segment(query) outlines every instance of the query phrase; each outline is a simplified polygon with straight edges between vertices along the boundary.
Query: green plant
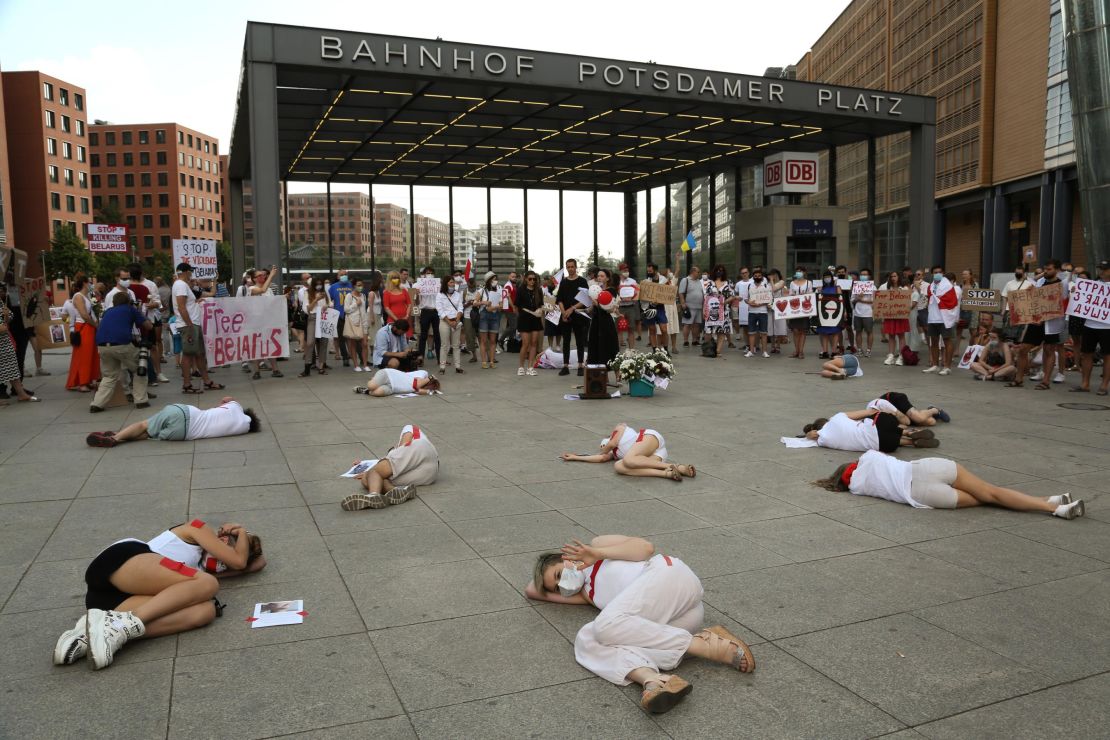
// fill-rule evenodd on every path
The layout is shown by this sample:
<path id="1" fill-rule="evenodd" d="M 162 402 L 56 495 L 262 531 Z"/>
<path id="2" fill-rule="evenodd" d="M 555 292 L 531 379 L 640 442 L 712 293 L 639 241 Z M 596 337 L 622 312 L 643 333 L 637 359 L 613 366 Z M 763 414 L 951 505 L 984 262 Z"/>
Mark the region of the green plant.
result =
<path id="1" fill-rule="evenodd" d="M 649 352 L 642 352 L 635 350 L 626 350 L 618 354 L 614 359 L 609 362 L 609 368 L 618 374 L 618 378 L 630 381 L 656 377 L 672 379 L 676 374 L 672 358 L 666 351 L 661 349 L 654 349 Z"/>

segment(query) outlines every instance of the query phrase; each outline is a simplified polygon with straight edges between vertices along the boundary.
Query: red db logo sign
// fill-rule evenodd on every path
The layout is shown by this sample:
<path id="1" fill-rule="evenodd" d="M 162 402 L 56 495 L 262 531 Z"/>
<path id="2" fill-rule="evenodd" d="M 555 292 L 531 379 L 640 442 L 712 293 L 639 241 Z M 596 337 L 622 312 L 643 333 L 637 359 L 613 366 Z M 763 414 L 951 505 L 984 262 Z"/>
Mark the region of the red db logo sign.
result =
<path id="1" fill-rule="evenodd" d="M 817 169 L 816 162 L 805 160 L 787 160 L 786 164 L 787 168 L 786 183 L 792 185 L 816 185 L 817 181 Z"/>
<path id="2" fill-rule="evenodd" d="M 769 162 L 765 165 L 764 184 L 769 187 L 782 185 L 782 161 Z"/>

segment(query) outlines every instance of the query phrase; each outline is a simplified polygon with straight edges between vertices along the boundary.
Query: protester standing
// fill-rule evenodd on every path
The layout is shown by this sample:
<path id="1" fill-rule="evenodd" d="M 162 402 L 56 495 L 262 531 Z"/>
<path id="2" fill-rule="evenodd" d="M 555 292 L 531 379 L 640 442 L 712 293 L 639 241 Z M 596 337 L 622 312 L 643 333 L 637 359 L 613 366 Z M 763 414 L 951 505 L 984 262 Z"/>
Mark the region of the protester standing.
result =
<path id="1" fill-rule="evenodd" d="M 459 282 L 453 276 L 445 275 L 441 281 L 440 291 L 436 296 L 436 310 L 439 321 L 438 333 L 440 340 L 437 347 L 437 359 L 441 373 L 446 373 L 447 353 L 452 353 L 456 373 L 463 373 L 461 366 L 461 337 L 465 320 L 463 308 L 465 296 L 461 291 Z"/>
<path id="2" fill-rule="evenodd" d="M 352 291 L 345 297 L 344 308 L 346 319 L 344 324 L 343 337 L 348 346 L 348 356 L 354 360 L 354 372 L 370 371 L 370 366 L 366 355 L 368 328 L 368 317 L 367 298 L 364 292 L 364 284 L 362 280 L 357 280 Z"/>
<path id="3" fill-rule="evenodd" d="M 821 348 L 820 359 L 828 359 L 836 355 L 842 332 L 843 314 L 840 324 L 833 326 L 819 325 L 817 330 L 820 338 Z M 843 300 L 841 290 L 837 284 L 835 274 L 831 271 L 827 271 L 823 276 L 818 298 L 818 305 L 827 302 L 834 301 L 842 304 Z"/>
<path id="4" fill-rule="evenodd" d="M 907 335 L 909 331 L 909 318 L 885 318 L 883 322 L 883 333 L 886 337 L 888 346 L 888 353 L 883 365 L 896 365 L 900 366 L 904 364 L 901 352 L 902 348 L 907 346 Z M 901 275 L 896 271 L 892 271 L 888 276 L 887 281 L 879 287 L 880 291 L 898 291 L 902 293 L 910 292 L 909 286 L 903 286 L 901 282 Z"/>
<path id="5" fill-rule="evenodd" d="M 66 386 L 67 390 L 75 390 L 86 393 L 91 391 L 91 385 L 101 378 L 99 357 L 96 340 L 96 329 L 98 322 L 87 294 L 87 277 L 82 273 L 78 273 L 71 284 L 73 313 L 75 317 L 71 325 L 71 340 L 72 350 L 69 373 Z"/>
<path id="6" fill-rule="evenodd" d="M 0 383 L 9 384 L 18 400 L 22 402 L 39 402 L 39 398 L 27 392 L 22 383 L 22 377 L 16 352 L 16 341 L 13 328 L 15 313 L 7 304 L 7 285 L 0 285 L 3 292 L 0 303 Z M 0 405 L 6 405 L 8 401 L 0 401 Z"/>
<path id="7" fill-rule="evenodd" d="M 382 296 L 382 302 L 386 325 L 401 319 L 408 319 L 412 311 L 412 300 L 407 287 L 402 285 L 400 272 L 392 271 L 388 275 L 387 284 Z M 408 337 L 412 338 L 412 331 L 410 326 Z"/>
<path id="8" fill-rule="evenodd" d="M 90 405 L 90 412 L 95 413 L 103 411 L 113 395 L 117 382 L 126 385 L 126 372 L 133 373 L 132 392 L 137 408 L 149 408 L 147 388 L 148 381 L 147 374 L 138 372 L 139 349 L 132 340 L 133 329 L 138 328 L 145 331 L 152 329 L 152 323 L 133 307 L 127 293 L 119 292 L 113 297 L 113 306 L 106 310 L 96 331 L 96 339 L 104 372 L 104 377 Z"/>
<path id="9" fill-rule="evenodd" d="M 305 310 L 307 314 L 304 348 L 304 370 L 297 377 L 308 377 L 315 363 L 319 375 L 326 375 L 326 365 L 328 341 L 326 338 L 316 338 L 316 313 L 317 309 L 329 307 L 329 297 L 325 290 L 323 283 L 319 278 L 314 278 L 310 284 L 307 294 Z"/>
<path id="10" fill-rule="evenodd" d="M 678 300 L 682 318 L 683 346 L 689 346 L 692 338 L 696 347 L 701 341 L 703 318 L 703 306 L 704 294 L 700 271 L 697 265 L 692 265 L 687 276 L 681 279 L 678 286 Z"/>
<path id="11" fill-rule="evenodd" d="M 496 367 L 496 356 L 495 352 L 500 322 L 500 316 L 502 304 L 502 296 L 495 272 L 489 270 L 483 277 L 483 287 L 478 300 L 479 312 L 479 334 L 480 350 L 483 369 L 491 369 Z"/>
<path id="12" fill-rule="evenodd" d="M 531 269 L 525 273 L 522 286 L 516 292 L 516 306 L 518 315 L 517 328 L 521 338 L 521 343 L 518 375 L 536 376 L 538 372 L 535 368 L 538 353 L 541 349 L 543 332 L 543 324 L 547 323 L 543 317 L 545 313 L 544 295 L 539 283 L 539 276 Z"/>
<path id="13" fill-rule="evenodd" d="M 577 298 L 578 292 L 589 288 L 587 280 L 577 273 L 577 260 L 572 258 L 565 261 L 565 275 L 559 283 L 556 293 L 556 304 L 561 312 L 563 365 L 558 375 L 564 376 L 569 374 L 570 339 L 573 334 L 576 347 L 579 377 L 584 375 L 585 346 L 589 321 L 587 317 L 578 312 L 585 307 Z"/>
<path id="14" fill-rule="evenodd" d="M 804 359 L 804 349 L 807 335 L 809 331 L 809 317 L 793 318 L 787 321 L 788 327 L 792 334 L 795 348 L 792 358 Z M 814 289 L 812 282 L 808 278 L 804 269 L 798 266 L 794 272 L 793 279 L 786 288 L 787 295 L 800 297 L 813 295 Z"/>
<path id="15" fill-rule="evenodd" d="M 464 308 L 465 318 L 463 327 L 465 344 L 470 356 L 469 363 L 477 363 L 479 354 L 478 333 L 480 318 L 480 308 L 479 301 L 482 293 L 478 288 L 475 278 L 466 279 L 464 297 Z"/>
<path id="16" fill-rule="evenodd" d="M 715 342 L 716 357 L 723 360 L 723 350 L 726 340 L 730 341 L 732 330 L 730 312 L 730 305 L 739 301 L 735 294 L 734 285 L 728 280 L 725 265 L 718 264 L 712 270 L 709 278 L 703 282 L 703 310 L 706 341 Z"/>

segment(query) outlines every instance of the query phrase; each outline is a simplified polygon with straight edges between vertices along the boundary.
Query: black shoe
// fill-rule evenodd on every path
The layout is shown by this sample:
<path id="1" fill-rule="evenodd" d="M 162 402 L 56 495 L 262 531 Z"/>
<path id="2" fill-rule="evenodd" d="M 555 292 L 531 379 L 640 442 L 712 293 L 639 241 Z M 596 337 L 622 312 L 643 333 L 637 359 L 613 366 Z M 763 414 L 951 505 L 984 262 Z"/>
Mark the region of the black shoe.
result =
<path id="1" fill-rule="evenodd" d="M 579 366 L 577 370 L 577 375 L 580 377 L 584 376 L 584 368 L 580 366 Z"/>
<path id="2" fill-rule="evenodd" d="M 344 360 L 342 364 L 343 364 L 343 367 L 349 367 L 350 365 L 349 360 Z"/>
<path id="3" fill-rule="evenodd" d="M 133 394 L 129 393 L 126 394 L 126 399 L 128 403 L 134 402 L 134 399 Z"/>
<path id="4" fill-rule="evenodd" d="M 151 407 L 149 402 L 142 402 L 144 403 L 140 403 L 136 404 L 136 408 L 139 409 L 143 409 Z"/>
<path id="5" fill-rule="evenodd" d="M 564 376 L 569 375 L 569 368 L 564 366 L 558 373 L 560 376 Z"/>
<path id="6" fill-rule="evenodd" d="M 96 413 L 103 412 L 105 409 L 101 407 L 93 405 L 90 405 L 89 409 L 90 413 Z"/>

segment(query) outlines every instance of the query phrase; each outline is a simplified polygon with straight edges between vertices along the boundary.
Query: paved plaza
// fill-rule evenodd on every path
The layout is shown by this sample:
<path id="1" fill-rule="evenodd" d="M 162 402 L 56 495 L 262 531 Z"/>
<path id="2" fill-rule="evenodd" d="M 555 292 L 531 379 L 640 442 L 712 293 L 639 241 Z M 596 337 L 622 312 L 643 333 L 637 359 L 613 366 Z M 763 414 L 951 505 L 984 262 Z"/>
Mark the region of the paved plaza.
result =
<path id="1" fill-rule="evenodd" d="M 1110 411 L 1064 410 L 1055 404 L 1104 398 L 976 383 L 963 370 L 946 379 L 865 359 L 865 377 L 835 384 L 816 377 L 818 360 L 702 359 L 687 351 L 678 356 L 678 379 L 653 399 L 563 401 L 575 378 L 515 376 L 516 355 L 503 355 L 500 369 L 447 375 L 441 398 L 370 399 L 350 393 L 361 376 L 337 367 L 327 377 L 294 378 L 299 362 L 284 363 L 287 378 L 252 381 L 235 367 L 214 375 L 265 421 L 261 434 L 194 442 L 142 442 L 107 450 L 85 447 L 85 435 L 150 415 L 122 407 L 91 417 L 88 396 L 63 391 L 68 352 L 47 355 L 52 377 L 30 379 L 45 402 L 0 408 L 0 736 L 16 738 L 115 737 L 511 738 L 956 737 L 1105 737 L 1110 718 Z M 690 564 L 704 580 L 707 622 L 721 622 L 752 644 L 759 669 L 747 676 L 693 658 L 676 671 L 695 685 L 690 697 L 665 716 L 641 712 L 635 687 L 617 688 L 576 665 L 571 642 L 593 609 L 528 602 L 522 595 L 536 553 L 603 532 L 641 535 Z M 83 571 L 100 548 L 127 535 L 145 539 L 190 518 L 240 522 L 261 535 L 269 564 L 262 573 L 223 583 L 224 616 L 203 630 L 129 645 L 107 671 L 51 665 L 53 643 L 83 609 Z M 852 455 L 823 449 L 786 450 L 778 441 L 817 416 L 858 407 L 886 389 L 904 391 L 919 405 L 940 404 L 954 423 L 937 427 L 940 450 L 989 480 L 1043 496 L 1068 491 L 1087 500 L 1087 518 L 1073 521 L 993 509 L 933 512 L 809 486 Z M 419 423 L 441 452 L 441 479 L 404 505 L 378 511 L 343 513 L 337 502 L 358 484 L 337 477 L 354 459 L 383 456 L 405 423 Z M 698 478 L 678 483 L 617 477 L 610 466 L 560 462 L 561 450 L 587 452 L 619 421 L 660 429 L 674 458 L 697 464 Z M 309 616 L 300 626 L 253 629 L 244 621 L 257 601 L 303 599 Z M 184 400 L 176 382 L 158 387 L 153 407 Z M 213 406 L 225 392 L 207 392 L 198 405 Z M 915 459 L 934 451 L 909 449 L 898 456 Z"/>

